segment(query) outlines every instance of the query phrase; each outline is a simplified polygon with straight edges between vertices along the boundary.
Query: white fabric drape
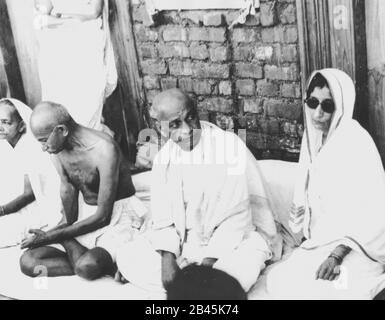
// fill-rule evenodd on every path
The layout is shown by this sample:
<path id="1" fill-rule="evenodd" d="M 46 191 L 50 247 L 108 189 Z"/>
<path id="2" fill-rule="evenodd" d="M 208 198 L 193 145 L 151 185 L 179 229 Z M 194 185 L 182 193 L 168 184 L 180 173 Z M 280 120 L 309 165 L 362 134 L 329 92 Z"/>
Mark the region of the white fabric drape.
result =
<path id="1" fill-rule="evenodd" d="M 65 25 L 52 29 L 37 30 L 37 36 L 39 44 L 39 72 L 42 89 L 42 100 L 51 101 L 64 105 L 76 121 L 81 124 L 96 129 L 102 129 L 101 123 L 102 119 L 102 110 L 105 99 L 110 95 L 117 85 L 117 74 L 110 37 L 110 33 L 108 21 L 108 1 L 104 1 L 104 10 L 100 18 L 83 22 L 75 22 L 70 25 Z M 53 0 L 54 11 L 59 12 L 71 7 L 71 1 L 65 0 Z M 83 0 L 79 1 L 88 2 Z"/>

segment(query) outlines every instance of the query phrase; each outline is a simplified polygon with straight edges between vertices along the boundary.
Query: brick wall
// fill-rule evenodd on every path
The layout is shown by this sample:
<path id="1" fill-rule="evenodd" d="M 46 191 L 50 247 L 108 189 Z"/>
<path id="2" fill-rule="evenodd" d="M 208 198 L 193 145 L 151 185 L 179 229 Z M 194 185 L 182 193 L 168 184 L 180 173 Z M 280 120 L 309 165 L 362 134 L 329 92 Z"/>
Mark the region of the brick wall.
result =
<path id="1" fill-rule="evenodd" d="M 262 0 L 259 16 L 248 18 L 246 24 L 238 26 L 230 31 L 228 27 L 238 15 L 238 10 L 163 11 L 157 16 L 155 27 L 145 27 L 145 10 L 143 3 L 135 4 L 133 14 L 138 53 L 148 107 L 150 107 L 153 97 L 162 90 L 178 87 L 197 98 L 201 118 L 215 123 L 225 129 L 247 129 L 247 145 L 258 158 L 269 158 L 289 160 L 296 160 L 298 156 L 300 140 L 303 130 L 302 123 L 301 94 L 295 0 L 266 1 Z"/>

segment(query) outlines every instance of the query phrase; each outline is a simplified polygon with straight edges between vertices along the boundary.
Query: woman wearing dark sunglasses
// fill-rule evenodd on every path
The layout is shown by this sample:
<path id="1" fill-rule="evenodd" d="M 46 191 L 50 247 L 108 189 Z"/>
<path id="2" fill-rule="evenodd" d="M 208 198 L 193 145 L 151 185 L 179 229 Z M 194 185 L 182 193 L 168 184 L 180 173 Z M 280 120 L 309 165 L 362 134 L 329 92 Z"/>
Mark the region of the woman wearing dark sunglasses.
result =
<path id="1" fill-rule="evenodd" d="M 308 299 L 371 299 L 383 287 L 385 256 L 385 176 L 380 157 L 372 138 L 352 117 L 355 103 L 355 88 L 353 82 L 347 74 L 335 69 L 326 69 L 315 72 L 310 78 L 304 105 L 305 130 L 301 148 L 299 170 L 290 217 L 290 227 L 294 233 L 303 233 L 304 241 L 291 255 L 286 261 L 276 266 L 268 275 L 268 289 L 275 298 Z"/>

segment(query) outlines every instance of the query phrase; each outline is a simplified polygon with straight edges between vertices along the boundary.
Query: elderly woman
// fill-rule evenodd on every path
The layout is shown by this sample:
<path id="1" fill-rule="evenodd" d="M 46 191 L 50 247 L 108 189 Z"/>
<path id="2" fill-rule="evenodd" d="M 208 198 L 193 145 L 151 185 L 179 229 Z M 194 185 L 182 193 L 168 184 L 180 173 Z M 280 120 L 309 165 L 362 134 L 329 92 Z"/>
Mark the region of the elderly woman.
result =
<path id="1" fill-rule="evenodd" d="M 42 152 L 41 148 L 33 138 L 29 128 L 29 120 L 31 113 L 31 109 L 21 102 L 14 99 L 0 99 L 0 174 L 1 178 L 0 185 L 0 248 L 17 245 L 27 236 L 29 229 L 56 225 L 60 218 L 61 203 L 59 196 L 59 179 L 49 158 Z"/>
<path id="2" fill-rule="evenodd" d="M 296 233 L 303 232 L 305 242 L 291 254 L 287 260 L 273 267 L 267 278 L 267 289 L 273 298 L 306 299 L 370 299 L 374 297 L 381 283 L 385 260 L 385 183 L 383 167 L 376 146 L 369 135 L 352 117 L 355 99 L 355 89 L 352 80 L 344 72 L 333 69 L 325 69 L 314 73 L 310 78 L 304 108 L 305 128 L 300 157 L 300 169 L 290 216 L 292 230 Z"/>
<path id="3" fill-rule="evenodd" d="M 104 101 L 114 91 L 117 81 L 117 76 L 110 36 L 108 20 L 108 0 L 35 0 L 35 25 L 39 48 L 39 73 L 42 90 L 42 100 L 56 102 L 66 107 L 77 123 L 94 129 L 107 131 L 106 127 L 102 125 L 102 112 Z"/>

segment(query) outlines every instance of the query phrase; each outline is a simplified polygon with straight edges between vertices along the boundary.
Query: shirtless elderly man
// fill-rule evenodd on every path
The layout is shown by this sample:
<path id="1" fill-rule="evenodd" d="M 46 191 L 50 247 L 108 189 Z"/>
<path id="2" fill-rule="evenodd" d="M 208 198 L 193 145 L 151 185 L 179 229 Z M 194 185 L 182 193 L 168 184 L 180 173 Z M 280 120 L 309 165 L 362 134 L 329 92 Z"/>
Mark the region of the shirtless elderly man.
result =
<path id="1" fill-rule="evenodd" d="M 34 272 L 38 266 L 40 271 L 45 267 L 49 277 L 76 275 L 89 280 L 93 280 L 105 275 L 112 275 L 115 271 L 115 251 L 123 242 L 131 240 L 133 236 L 142 225 L 145 208 L 135 196 L 135 190 L 128 165 L 123 159 L 117 144 L 106 134 L 84 127 L 76 123 L 63 106 L 49 102 L 43 102 L 35 108 L 31 118 L 31 128 L 36 139 L 42 144 L 43 150 L 53 155 L 53 159 L 61 178 L 61 194 L 65 214 L 61 223 L 55 228 L 45 233 L 39 230 L 31 230 L 33 236 L 24 240 L 21 248 L 29 248 L 22 257 L 20 263 L 22 272 L 31 277 L 39 276 Z M 82 195 L 84 202 L 79 199 L 79 191 Z"/>
<path id="2" fill-rule="evenodd" d="M 117 264 L 120 272 L 126 280 L 137 286 L 153 292 L 163 292 L 170 287 L 179 271 L 188 265 L 195 264 L 211 267 L 224 271 L 235 278 L 247 292 L 256 281 L 267 260 L 272 258 L 277 242 L 277 232 L 274 219 L 269 206 L 258 169 L 258 164 L 241 139 L 232 133 L 224 131 L 212 124 L 199 120 L 198 111 L 194 102 L 188 96 L 178 89 L 172 89 L 162 93 L 155 98 L 152 107 L 151 114 L 158 132 L 168 141 L 155 157 L 152 172 L 151 199 L 152 227 L 150 231 L 118 251 Z"/>

